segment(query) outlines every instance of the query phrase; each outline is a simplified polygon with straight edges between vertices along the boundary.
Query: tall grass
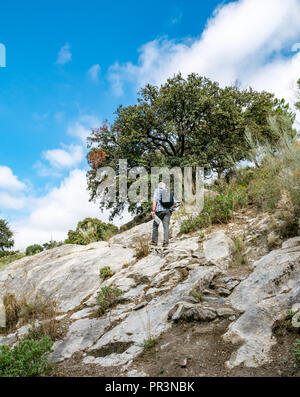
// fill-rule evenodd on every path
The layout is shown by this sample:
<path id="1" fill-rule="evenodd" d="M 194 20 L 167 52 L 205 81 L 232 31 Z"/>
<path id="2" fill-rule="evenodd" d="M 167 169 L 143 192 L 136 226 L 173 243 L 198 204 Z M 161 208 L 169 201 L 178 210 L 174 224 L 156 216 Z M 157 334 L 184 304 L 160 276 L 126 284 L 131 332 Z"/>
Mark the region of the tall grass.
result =
<path id="1" fill-rule="evenodd" d="M 282 237 L 296 236 L 300 228 L 299 222 L 300 218 L 300 141 L 295 137 L 291 137 L 285 128 L 284 120 L 279 126 L 274 119 L 269 119 L 270 127 L 279 137 L 275 147 L 270 145 L 266 142 L 263 146 L 258 147 L 248 130 L 248 139 L 250 147 L 249 158 L 257 166 L 251 167 L 237 168 L 231 172 L 231 178 L 229 183 L 219 180 L 215 188 L 220 194 L 215 198 L 206 198 L 202 212 L 196 217 L 185 220 L 181 225 L 181 233 L 186 233 L 205 228 L 213 224 L 225 223 L 231 220 L 235 211 L 250 204 L 256 206 L 258 210 L 274 213 L 277 220 L 277 231 Z"/>

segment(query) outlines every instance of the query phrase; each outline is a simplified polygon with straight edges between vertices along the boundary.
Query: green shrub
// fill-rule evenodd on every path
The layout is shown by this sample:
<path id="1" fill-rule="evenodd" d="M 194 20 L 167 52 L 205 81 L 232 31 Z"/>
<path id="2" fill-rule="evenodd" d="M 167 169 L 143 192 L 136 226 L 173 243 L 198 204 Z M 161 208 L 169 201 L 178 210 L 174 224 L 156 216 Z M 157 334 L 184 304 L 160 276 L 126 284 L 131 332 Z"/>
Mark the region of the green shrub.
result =
<path id="1" fill-rule="evenodd" d="M 299 365 L 300 363 L 300 339 L 297 339 L 295 344 L 293 348 L 293 351 L 296 359 Z"/>
<path id="2" fill-rule="evenodd" d="M 100 275 L 99 273 L 100 278 L 104 279 L 104 280 L 108 278 L 113 276 L 114 274 L 109 266 L 104 266 L 104 267 L 100 269 Z"/>
<path id="3" fill-rule="evenodd" d="M 198 302 L 202 302 L 204 301 L 204 297 L 195 291 L 192 291 L 191 296 L 197 300 Z"/>
<path id="4" fill-rule="evenodd" d="M 155 346 L 156 342 L 156 340 L 151 338 L 150 339 L 144 340 L 143 346 L 145 350 L 146 350 L 150 349 Z"/>
<path id="5" fill-rule="evenodd" d="M 107 287 L 102 287 L 98 293 L 97 298 L 98 306 L 99 304 L 98 310 L 98 314 L 100 315 L 105 313 L 107 309 L 111 307 L 116 303 L 118 302 L 118 298 L 122 295 L 123 292 L 119 289 L 115 287 L 111 287 L 105 286 Z"/>
<path id="6" fill-rule="evenodd" d="M 114 225 L 109 223 L 105 223 L 96 218 L 85 218 L 84 220 L 79 222 L 75 231 L 69 229 L 67 241 L 66 239 L 65 243 L 69 244 L 73 244 L 86 245 L 95 242 L 100 241 L 107 240 L 118 232 L 118 228 Z"/>
<path id="7" fill-rule="evenodd" d="M 43 247 L 41 245 L 37 244 L 32 244 L 34 245 L 31 245 L 27 247 L 25 252 L 26 256 L 34 255 L 38 253 L 43 251 Z"/>
<path id="8" fill-rule="evenodd" d="M 37 341 L 28 339 L 24 340 L 17 346 L 10 348 L 7 346 L 0 346 L 0 377 L 29 377 L 44 374 L 49 367 L 48 359 L 53 343 L 47 336 Z"/>
<path id="9" fill-rule="evenodd" d="M 180 232 L 183 233 L 189 233 L 200 229 L 205 228 L 213 224 L 226 223 L 231 220 L 234 211 L 242 207 L 247 206 L 248 202 L 247 196 L 245 188 L 240 187 L 235 191 L 229 191 L 218 195 L 214 198 L 206 198 L 204 203 L 204 207 L 201 213 L 197 217 L 188 219 L 183 221 L 181 225 Z"/>
<path id="10" fill-rule="evenodd" d="M 282 238 L 292 237 L 298 234 L 300 230 L 299 220 L 300 216 L 300 142 L 288 134 L 285 128 L 279 128 L 275 121 L 270 118 L 270 128 L 276 131 L 279 138 L 276 148 L 271 148 L 266 144 L 261 150 L 260 157 L 261 159 L 259 168 L 253 170 L 254 176 L 249 182 L 247 189 L 249 200 L 261 210 L 274 212 L 279 221 L 277 231 Z"/>
<path id="11" fill-rule="evenodd" d="M 8 253 L 8 251 L 6 251 L 7 253 L 8 254 L 1 257 L 0 255 L 0 269 L 6 265 L 10 264 L 11 263 L 24 257 L 25 255 L 25 254 L 18 251 Z"/>
<path id="12" fill-rule="evenodd" d="M 43 244 L 43 249 L 46 250 L 47 250 L 61 246 L 64 244 L 61 240 L 61 242 L 57 242 L 53 240 L 50 240 L 50 241 Z"/>

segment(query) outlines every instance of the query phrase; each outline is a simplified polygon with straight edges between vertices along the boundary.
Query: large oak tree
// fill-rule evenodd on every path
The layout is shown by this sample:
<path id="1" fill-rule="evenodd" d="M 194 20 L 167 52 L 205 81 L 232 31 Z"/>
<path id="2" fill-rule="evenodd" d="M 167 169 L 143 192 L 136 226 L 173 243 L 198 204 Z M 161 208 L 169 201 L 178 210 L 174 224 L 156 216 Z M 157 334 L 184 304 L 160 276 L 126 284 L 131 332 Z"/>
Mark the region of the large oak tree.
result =
<path id="1" fill-rule="evenodd" d="M 249 143 L 247 139 L 247 132 L 251 131 L 252 139 L 258 145 L 263 145 L 266 141 L 273 146 L 279 138 L 270 127 L 268 120 L 275 117 L 279 125 L 283 115 L 288 116 L 291 135 L 294 117 L 284 100 L 279 100 L 272 94 L 264 91 L 258 92 L 250 88 L 242 90 L 235 86 L 220 87 L 218 83 L 192 73 L 185 79 L 179 73 L 159 87 L 148 84 L 141 90 L 136 104 L 126 107 L 120 106 L 116 111 L 116 117 L 113 123 L 104 122 L 102 126 L 92 131 L 88 141 L 89 152 L 87 157 L 91 168 L 87 173 L 88 185 L 92 201 L 97 198 L 96 190 L 99 183 L 96 178 L 96 169 L 104 164 L 112 166 L 117 172 L 119 159 L 127 159 L 128 167 L 143 166 L 149 171 L 152 166 L 203 166 L 207 173 L 215 171 L 219 176 L 237 162 L 249 158 Z M 114 204 L 108 203 L 107 207 L 113 207 L 114 215 L 122 211 L 124 204 L 118 202 Z M 132 204 L 131 209 L 136 209 Z"/>

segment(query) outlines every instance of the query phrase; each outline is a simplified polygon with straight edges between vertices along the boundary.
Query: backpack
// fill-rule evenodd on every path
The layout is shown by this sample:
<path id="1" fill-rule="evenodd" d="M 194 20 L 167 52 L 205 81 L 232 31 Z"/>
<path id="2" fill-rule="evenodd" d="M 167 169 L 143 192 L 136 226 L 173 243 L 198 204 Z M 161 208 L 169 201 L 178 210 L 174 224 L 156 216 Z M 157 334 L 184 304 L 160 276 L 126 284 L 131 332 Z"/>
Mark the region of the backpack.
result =
<path id="1" fill-rule="evenodd" d="M 175 203 L 173 193 L 169 190 L 162 189 L 160 202 L 163 207 L 167 208 L 171 208 L 174 204 Z"/>

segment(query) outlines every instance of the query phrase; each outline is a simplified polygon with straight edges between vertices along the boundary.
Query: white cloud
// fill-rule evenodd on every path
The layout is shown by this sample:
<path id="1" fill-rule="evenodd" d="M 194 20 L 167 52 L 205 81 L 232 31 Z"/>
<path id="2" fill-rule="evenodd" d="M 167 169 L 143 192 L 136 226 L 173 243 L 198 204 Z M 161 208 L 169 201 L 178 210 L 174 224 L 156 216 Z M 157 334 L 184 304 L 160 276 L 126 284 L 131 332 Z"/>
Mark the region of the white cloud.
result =
<path id="1" fill-rule="evenodd" d="M 127 82 L 134 84 L 135 89 L 148 83 L 157 84 L 163 83 L 167 78 L 180 71 L 184 76 L 193 72 L 201 74 L 218 81 L 223 85 L 234 83 L 237 79 L 247 86 L 251 83 L 255 88 L 268 89 L 278 95 L 282 93 L 288 95 L 292 81 L 300 77 L 300 63 L 299 54 L 291 53 L 292 45 L 299 40 L 300 32 L 300 0 L 240 0 L 218 7 L 199 38 L 176 41 L 163 38 L 152 41 L 141 47 L 138 63 L 134 64 L 130 62 L 123 64 L 115 63 L 109 70 L 109 79 L 116 95 L 123 95 L 123 84 Z M 289 58 L 282 55 L 287 51 L 291 52 Z"/>
<path id="2" fill-rule="evenodd" d="M 15 210 L 19 210 L 25 207 L 26 202 L 26 198 L 22 196 L 20 197 L 10 193 L 4 192 L 0 192 L 0 208 L 2 209 Z"/>
<path id="3" fill-rule="evenodd" d="M 98 83 L 99 81 L 99 75 L 101 68 L 99 64 L 95 64 L 87 72 L 89 77 L 94 83 Z"/>
<path id="4" fill-rule="evenodd" d="M 43 157 L 50 162 L 51 165 L 56 168 L 70 168 L 75 166 L 79 164 L 83 159 L 83 150 L 82 146 L 76 145 L 65 146 L 65 150 L 61 149 L 48 150 L 43 153 Z"/>
<path id="5" fill-rule="evenodd" d="M 86 141 L 87 136 L 89 136 L 91 132 L 91 129 L 94 128 L 99 127 L 100 123 L 100 121 L 98 117 L 91 115 L 81 115 L 77 121 L 70 123 L 67 129 L 68 133 L 73 136 L 78 137 L 84 142 Z"/>
<path id="6" fill-rule="evenodd" d="M 55 240 L 62 240 L 66 238 L 68 230 L 76 228 L 77 222 L 87 217 L 95 217 L 107 223 L 109 216 L 108 211 L 101 212 L 96 204 L 89 202 L 89 194 L 87 190 L 86 173 L 84 170 L 77 169 L 70 172 L 69 176 L 62 181 L 59 187 L 53 189 L 42 198 L 36 199 L 32 203 L 32 211 L 29 216 L 25 218 L 20 222 L 11 222 L 15 233 L 15 247 L 18 249 L 24 249 L 29 245 L 35 243 L 44 243 L 52 238 Z M 127 214 L 127 218 L 114 222 L 119 225 L 129 219 Z"/>
<path id="7" fill-rule="evenodd" d="M 59 64 L 63 65 L 72 60 L 72 54 L 70 50 L 70 48 L 71 48 L 69 43 L 67 43 L 62 47 L 61 47 L 60 51 L 59 51 L 56 63 Z"/>
<path id="8" fill-rule="evenodd" d="M 15 176 L 10 168 L 6 166 L 0 166 L 0 189 L 6 189 L 4 190 L 14 191 L 21 190 L 25 189 L 25 184 L 22 182 L 18 180 L 17 176 Z"/>

